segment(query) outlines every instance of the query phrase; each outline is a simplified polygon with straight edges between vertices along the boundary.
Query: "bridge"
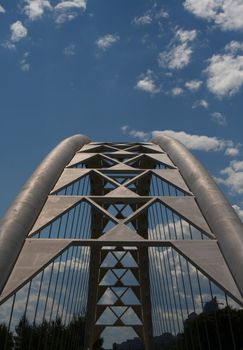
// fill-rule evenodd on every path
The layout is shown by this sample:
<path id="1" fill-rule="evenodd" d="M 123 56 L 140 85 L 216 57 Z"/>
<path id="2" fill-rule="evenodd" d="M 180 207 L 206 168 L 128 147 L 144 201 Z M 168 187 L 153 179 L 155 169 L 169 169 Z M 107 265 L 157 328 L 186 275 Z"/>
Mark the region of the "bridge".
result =
<path id="1" fill-rule="evenodd" d="M 111 349 L 132 349 L 239 350 L 243 348 L 242 328 L 243 324 L 243 226 L 237 215 L 212 178 L 194 156 L 179 142 L 167 136 L 158 136 L 150 142 L 130 143 L 93 142 L 83 135 L 75 135 L 63 141 L 46 157 L 27 182 L 0 223 L 0 349 L 72 350 Z"/>

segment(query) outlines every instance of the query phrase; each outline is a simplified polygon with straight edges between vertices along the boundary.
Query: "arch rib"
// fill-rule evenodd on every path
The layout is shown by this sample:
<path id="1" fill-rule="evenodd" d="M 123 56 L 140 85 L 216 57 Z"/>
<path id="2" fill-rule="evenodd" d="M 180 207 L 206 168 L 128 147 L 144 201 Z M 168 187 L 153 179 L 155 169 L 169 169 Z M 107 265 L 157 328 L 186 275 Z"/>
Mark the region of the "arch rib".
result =
<path id="1" fill-rule="evenodd" d="M 182 175 L 189 188 L 194 194 L 201 210 L 212 231 L 218 239 L 218 243 L 224 257 L 229 267 L 242 296 L 243 296 L 243 226 L 239 218 L 230 204 L 218 187 L 215 182 L 202 165 L 180 142 L 168 136 L 155 136 L 152 142 L 160 146 L 168 154 L 175 165 L 179 168 Z"/>
<path id="2" fill-rule="evenodd" d="M 0 231 L 0 264 L 1 268 L 0 287 L 0 294 L 5 285 L 26 238 L 47 198 L 48 195 L 58 179 L 64 168 L 70 161 L 78 150 L 85 144 L 90 142 L 89 138 L 83 135 L 75 135 L 66 139 L 59 144 L 49 153 L 23 187 L 21 191 L 9 209 L 1 222 Z"/>

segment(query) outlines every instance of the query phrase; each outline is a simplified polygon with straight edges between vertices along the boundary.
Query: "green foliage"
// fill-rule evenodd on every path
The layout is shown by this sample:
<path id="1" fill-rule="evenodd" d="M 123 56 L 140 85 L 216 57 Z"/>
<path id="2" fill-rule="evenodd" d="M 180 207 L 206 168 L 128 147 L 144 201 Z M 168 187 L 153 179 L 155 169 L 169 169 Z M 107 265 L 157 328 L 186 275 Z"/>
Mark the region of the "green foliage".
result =
<path id="1" fill-rule="evenodd" d="M 103 338 L 98 338 L 98 339 L 93 346 L 93 350 L 104 350 L 102 346 L 104 341 Z"/>
<path id="2" fill-rule="evenodd" d="M 184 333 L 177 336 L 177 340 L 175 345 L 160 348 L 160 350 L 175 350 L 179 349 L 181 350 L 196 349 L 207 350 L 211 349 L 216 350 L 227 350 L 234 349 L 234 342 L 236 350 L 243 350 L 243 310 L 236 310 L 226 306 L 226 308 L 219 310 L 206 313 L 202 313 L 192 320 L 187 320 L 184 329 Z"/>
<path id="3" fill-rule="evenodd" d="M 68 325 L 64 326 L 60 318 L 58 318 L 54 321 L 47 322 L 45 319 L 41 324 L 35 325 L 30 325 L 28 321 L 25 316 L 23 316 L 16 327 L 16 334 L 15 339 L 16 349 L 23 350 L 35 349 L 52 350 L 65 350 L 67 347 L 71 350 L 82 349 L 83 345 L 84 338 L 85 318 L 81 316 L 79 317 L 74 317 Z"/>
<path id="4" fill-rule="evenodd" d="M 9 332 L 7 326 L 5 324 L 1 324 L 3 325 L 0 325 L 0 350 L 10 350 L 12 349 L 14 344 L 13 341 L 13 337 L 11 332 Z"/>
<path id="5" fill-rule="evenodd" d="M 69 324 L 65 326 L 62 322 L 60 318 L 58 318 L 54 321 L 47 322 L 46 320 L 39 324 L 30 324 L 25 315 L 23 315 L 15 328 L 16 333 L 13 337 L 12 332 L 8 332 L 6 325 L 0 325 L 0 350 L 9 350 L 13 349 L 20 350 L 41 349 L 42 350 L 66 350 L 67 348 L 71 350 L 82 350 L 83 348 L 85 324 L 85 319 L 83 316 L 77 317 L 73 317 Z"/>
<path id="6" fill-rule="evenodd" d="M 60 317 L 53 321 L 48 322 L 45 320 L 39 324 L 30 324 L 24 314 L 15 328 L 16 334 L 14 337 L 14 342 L 15 346 L 14 349 L 19 350 L 41 349 L 42 350 L 82 350 L 84 344 L 85 322 L 86 321 L 84 316 L 80 316 L 78 317 L 74 316 L 67 326 L 63 324 Z M 102 346 L 103 344 L 103 339 L 99 338 L 95 344 L 93 350 L 103 350 Z M 10 348 L 2 349 L 0 347 L 0 350 L 8 350 L 13 349 L 13 342 Z"/>

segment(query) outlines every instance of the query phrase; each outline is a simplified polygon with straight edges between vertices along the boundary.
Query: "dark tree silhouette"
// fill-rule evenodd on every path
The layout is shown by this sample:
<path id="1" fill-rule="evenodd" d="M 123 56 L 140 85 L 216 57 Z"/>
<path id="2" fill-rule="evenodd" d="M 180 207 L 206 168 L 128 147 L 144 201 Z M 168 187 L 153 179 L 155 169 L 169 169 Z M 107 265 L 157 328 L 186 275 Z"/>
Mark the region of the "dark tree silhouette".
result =
<path id="1" fill-rule="evenodd" d="M 103 338 L 98 338 L 98 339 L 93 346 L 93 350 L 104 350 L 104 348 L 102 346 L 104 341 Z"/>
<path id="2" fill-rule="evenodd" d="M 5 324 L 1 324 L 0 327 L 0 350 L 10 350 L 12 349 L 14 344 L 13 341 L 13 337 L 11 332 L 9 332 L 7 326 Z"/>
<path id="3" fill-rule="evenodd" d="M 30 324 L 25 315 L 23 315 L 15 328 L 16 335 L 14 337 L 14 345 L 12 341 L 9 348 L 0 348 L 0 350 L 12 350 L 15 345 L 14 349 L 19 350 L 82 350 L 84 343 L 85 321 L 85 316 L 73 317 L 70 322 L 66 325 L 63 324 L 60 318 L 49 322 L 45 320 L 39 324 Z M 93 348 L 95 350 L 104 350 L 102 346 L 103 344 L 103 339 L 99 338 L 96 342 Z"/>
<path id="4" fill-rule="evenodd" d="M 83 316 L 77 317 L 73 317 L 69 324 L 65 326 L 62 323 L 60 318 L 58 318 L 54 321 L 47 322 L 45 319 L 41 324 L 35 325 L 37 324 L 31 325 L 25 316 L 23 315 L 15 329 L 16 331 L 16 336 L 14 337 L 15 347 L 16 349 L 21 350 L 39 349 L 44 350 L 82 350 L 84 337 L 85 319 Z"/>
<path id="5" fill-rule="evenodd" d="M 193 349 L 210 350 L 210 349 L 217 350 L 229 350 L 234 349 L 239 350 L 243 350 L 243 310 L 236 310 L 226 306 L 224 309 L 206 312 L 202 313 L 196 317 L 187 320 L 184 329 L 184 333 L 178 335 L 176 343 L 173 345 L 163 346 L 158 349 L 161 350 L 178 350 L 176 349 L 185 350 Z"/>

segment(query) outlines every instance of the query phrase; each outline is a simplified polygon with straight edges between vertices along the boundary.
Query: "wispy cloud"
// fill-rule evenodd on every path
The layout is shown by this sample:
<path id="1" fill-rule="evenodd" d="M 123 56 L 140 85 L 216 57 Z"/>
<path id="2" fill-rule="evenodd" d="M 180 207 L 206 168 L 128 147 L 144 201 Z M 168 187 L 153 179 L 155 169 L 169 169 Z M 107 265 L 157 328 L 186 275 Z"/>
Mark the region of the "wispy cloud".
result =
<path id="1" fill-rule="evenodd" d="M 131 22 L 137 26 L 145 26 L 150 24 L 154 22 L 152 21 L 158 20 L 163 18 L 167 18 L 169 17 L 169 13 L 165 10 L 163 8 L 159 8 L 157 4 L 155 4 L 152 8 L 148 10 L 143 14 L 139 16 L 136 16 Z"/>
<path id="2" fill-rule="evenodd" d="M 122 132 L 125 134 L 126 134 L 126 132 L 129 128 L 129 126 L 127 125 L 125 125 L 121 127 Z"/>
<path id="3" fill-rule="evenodd" d="M 184 90 L 180 87 L 176 87 L 172 88 L 171 92 L 173 96 L 178 96 L 183 94 Z"/>
<path id="4" fill-rule="evenodd" d="M 6 11 L 2 5 L 0 5 L 0 13 L 5 13 Z"/>
<path id="5" fill-rule="evenodd" d="M 3 47 L 6 49 L 11 50 L 15 50 L 16 48 L 15 44 L 13 43 L 9 40 L 5 42 L 2 44 L 2 48 Z"/>
<path id="6" fill-rule="evenodd" d="M 104 52 L 109 49 L 109 48 L 120 40 L 120 37 L 118 35 L 112 34 L 107 34 L 97 39 L 96 42 L 97 47 Z"/>
<path id="7" fill-rule="evenodd" d="M 150 13 L 146 13 L 148 14 L 145 14 L 139 17 L 135 17 L 133 21 L 134 24 L 139 25 L 144 25 L 151 24 L 153 20 L 152 15 Z"/>
<path id="8" fill-rule="evenodd" d="M 25 52 L 20 62 L 20 66 L 22 71 L 24 72 L 28 72 L 30 69 L 30 63 L 28 62 L 29 52 Z"/>
<path id="9" fill-rule="evenodd" d="M 76 46 L 73 44 L 69 44 L 71 45 L 66 46 L 63 50 L 64 55 L 67 56 L 74 56 L 76 52 Z"/>
<path id="10" fill-rule="evenodd" d="M 159 66 L 164 68 L 175 69 L 182 69 L 190 63 L 193 51 L 191 45 L 190 47 L 190 43 L 196 38 L 197 34 L 197 30 L 185 30 L 177 28 L 175 34 L 174 38 L 169 45 L 168 50 L 159 53 L 158 60 Z"/>
<path id="11" fill-rule="evenodd" d="M 129 125 L 125 125 L 121 127 L 121 130 L 123 134 L 129 135 L 144 141 L 146 141 L 150 138 L 151 134 L 149 132 L 145 132 L 140 130 L 135 130 L 130 128 Z"/>
<path id="12" fill-rule="evenodd" d="M 224 126 L 228 123 L 226 123 L 226 119 L 224 115 L 222 113 L 218 112 L 213 112 L 212 114 L 211 112 L 211 117 L 212 121 L 213 121 L 222 126 Z"/>
<path id="13" fill-rule="evenodd" d="M 236 53 L 240 51 L 243 51 L 243 42 L 233 41 L 232 41 L 225 46 L 225 51 L 228 51 L 232 53 Z"/>
<path id="14" fill-rule="evenodd" d="M 161 9 L 158 9 L 155 11 L 154 18 L 158 20 L 158 19 L 162 19 L 169 18 L 169 12 L 163 9 L 164 8 L 159 8 Z"/>
<path id="15" fill-rule="evenodd" d="M 203 82 L 199 80 L 190 80 L 192 81 L 188 81 L 185 83 L 185 87 L 192 92 L 195 92 L 199 90 L 202 85 Z"/>
<path id="16" fill-rule="evenodd" d="M 187 10 L 191 12 L 196 16 L 209 21 L 213 22 L 224 31 L 231 30 L 243 30 L 243 15 L 242 17 L 243 9 L 243 4 L 242 0 L 219 0 L 221 1 L 215 0 L 184 0 L 184 6 Z"/>
<path id="17" fill-rule="evenodd" d="M 187 46 L 188 45 L 184 43 L 177 46 L 172 47 L 169 51 L 163 52 L 160 53 L 158 59 L 159 66 L 164 68 L 175 69 L 181 69 L 188 65 L 190 61 L 192 53 L 193 52 L 191 48 Z"/>
<path id="18" fill-rule="evenodd" d="M 146 140 L 144 141 L 148 140 L 150 134 L 143 131 L 136 130 L 132 130 L 129 132 L 131 136 L 138 138 L 142 140 Z"/>
<path id="19" fill-rule="evenodd" d="M 179 30 L 178 28 L 175 34 L 175 37 L 179 39 L 179 41 L 183 43 L 187 43 L 194 40 L 195 39 L 197 35 L 197 31 L 195 30 L 184 30 L 180 28 Z"/>
<path id="20" fill-rule="evenodd" d="M 195 101 L 192 107 L 193 109 L 201 107 L 202 108 L 203 108 L 207 109 L 209 106 L 209 104 L 206 100 L 202 99 L 200 100 Z"/>

